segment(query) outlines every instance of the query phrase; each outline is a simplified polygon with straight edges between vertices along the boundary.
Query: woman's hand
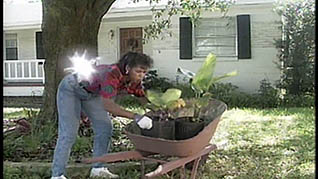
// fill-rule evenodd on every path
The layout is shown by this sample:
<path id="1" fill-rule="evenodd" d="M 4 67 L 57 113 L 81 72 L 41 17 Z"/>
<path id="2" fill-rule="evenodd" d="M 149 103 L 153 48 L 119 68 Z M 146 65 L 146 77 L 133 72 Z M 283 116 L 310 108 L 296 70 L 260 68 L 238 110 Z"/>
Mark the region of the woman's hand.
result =
<path id="1" fill-rule="evenodd" d="M 148 129 L 148 130 L 152 128 L 153 124 L 152 123 L 152 119 L 146 116 L 142 116 L 138 114 L 135 114 L 135 120 L 138 126 L 143 129 Z"/>

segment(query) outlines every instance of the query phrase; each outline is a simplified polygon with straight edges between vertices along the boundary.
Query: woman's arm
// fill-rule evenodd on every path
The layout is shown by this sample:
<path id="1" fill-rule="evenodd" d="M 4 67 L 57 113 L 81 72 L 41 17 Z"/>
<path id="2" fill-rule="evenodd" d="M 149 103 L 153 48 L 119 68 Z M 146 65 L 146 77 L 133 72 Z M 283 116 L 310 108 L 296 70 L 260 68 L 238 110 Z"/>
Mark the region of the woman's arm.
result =
<path id="1" fill-rule="evenodd" d="M 134 119 L 135 118 L 135 114 L 132 112 L 126 110 L 122 108 L 112 100 L 107 98 L 102 98 L 103 103 L 105 110 L 111 113 L 116 116 L 125 117 L 130 119 Z"/>

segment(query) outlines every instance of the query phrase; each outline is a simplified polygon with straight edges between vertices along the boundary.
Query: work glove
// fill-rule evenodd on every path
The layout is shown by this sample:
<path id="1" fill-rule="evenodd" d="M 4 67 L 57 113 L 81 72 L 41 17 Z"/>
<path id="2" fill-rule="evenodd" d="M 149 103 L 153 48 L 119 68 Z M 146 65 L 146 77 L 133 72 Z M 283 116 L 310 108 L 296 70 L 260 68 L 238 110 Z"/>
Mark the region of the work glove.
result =
<path id="1" fill-rule="evenodd" d="M 149 129 L 147 130 L 151 129 L 153 124 L 152 123 L 152 119 L 148 117 L 143 115 L 144 116 L 138 115 L 140 114 L 135 114 L 135 117 L 134 117 L 137 124 L 140 128 L 145 129 Z"/>

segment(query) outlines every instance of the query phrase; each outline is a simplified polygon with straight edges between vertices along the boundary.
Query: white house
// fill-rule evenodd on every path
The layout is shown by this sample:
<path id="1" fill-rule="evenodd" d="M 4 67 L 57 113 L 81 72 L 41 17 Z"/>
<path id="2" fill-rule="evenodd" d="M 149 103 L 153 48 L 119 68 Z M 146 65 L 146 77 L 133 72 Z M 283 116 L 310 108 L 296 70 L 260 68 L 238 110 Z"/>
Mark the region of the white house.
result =
<path id="1" fill-rule="evenodd" d="M 181 67 L 196 72 L 209 52 L 217 54 L 216 75 L 220 75 L 234 70 L 238 70 L 238 75 L 223 81 L 231 83 L 239 87 L 239 90 L 250 93 L 254 93 L 258 90 L 261 80 L 266 79 L 273 83 L 280 79 L 280 72 L 275 63 L 279 61 L 277 56 L 278 52 L 274 44 L 274 39 L 280 39 L 282 33 L 278 22 L 282 18 L 273 12 L 274 0 L 238 0 L 229 10 L 227 19 L 221 18 L 221 13 L 214 13 L 204 12 L 199 26 L 194 27 L 186 17 L 173 16 L 171 31 L 173 35 L 162 40 L 151 40 L 145 44 L 141 43 L 143 28 L 152 22 L 152 14 L 147 1 L 135 4 L 127 0 L 118 0 L 104 17 L 101 24 L 98 39 L 98 53 L 101 58 L 100 63 L 112 63 L 117 61 L 121 54 L 125 53 L 129 47 L 129 43 L 135 43 L 136 51 L 141 51 L 151 56 L 155 61 L 154 67 L 158 70 L 159 75 L 173 80 L 177 80 L 176 68 Z M 4 96 L 19 96 L 42 95 L 44 79 L 42 46 L 41 39 L 42 6 L 40 1 L 33 2 L 8 0 L 4 2 L 3 47 L 3 56 Z"/>

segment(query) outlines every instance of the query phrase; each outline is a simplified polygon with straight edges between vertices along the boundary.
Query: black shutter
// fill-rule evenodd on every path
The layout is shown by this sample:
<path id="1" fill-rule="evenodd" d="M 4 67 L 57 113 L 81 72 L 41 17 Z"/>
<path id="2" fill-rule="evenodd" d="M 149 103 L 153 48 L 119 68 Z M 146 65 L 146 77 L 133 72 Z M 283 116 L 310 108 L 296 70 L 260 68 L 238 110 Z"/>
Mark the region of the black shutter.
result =
<path id="1" fill-rule="evenodd" d="M 179 40 L 180 48 L 180 59 L 192 59 L 192 25 L 191 21 L 189 17 L 180 17 L 179 36 L 180 42 Z"/>
<path id="2" fill-rule="evenodd" d="M 237 18 L 237 23 L 238 49 L 238 59 L 250 59 L 251 57 L 251 44 L 250 25 L 250 15 L 238 15 Z"/>
<path id="3" fill-rule="evenodd" d="M 36 32 L 36 58 L 39 59 L 45 59 L 45 56 L 43 47 L 42 36 L 42 32 Z"/>

